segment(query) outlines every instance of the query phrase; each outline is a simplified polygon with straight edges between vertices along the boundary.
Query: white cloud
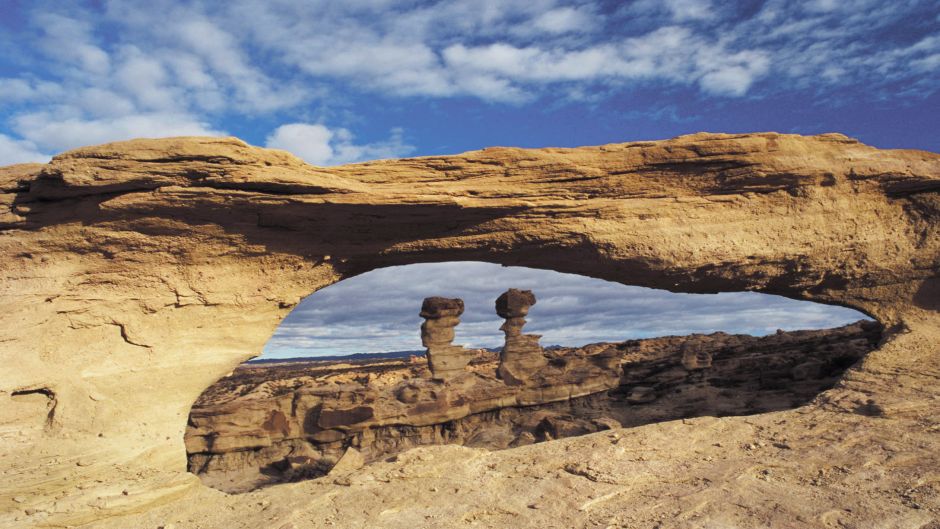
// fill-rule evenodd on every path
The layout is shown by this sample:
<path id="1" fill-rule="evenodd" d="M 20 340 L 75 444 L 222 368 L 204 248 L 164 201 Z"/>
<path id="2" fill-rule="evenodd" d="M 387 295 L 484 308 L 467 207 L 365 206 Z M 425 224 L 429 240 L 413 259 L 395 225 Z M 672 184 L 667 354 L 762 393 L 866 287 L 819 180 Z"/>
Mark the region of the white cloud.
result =
<path id="1" fill-rule="evenodd" d="M 394 128 L 387 139 L 367 144 L 357 144 L 353 143 L 354 136 L 347 129 L 338 129 L 335 134 L 334 154 L 330 164 L 340 164 L 371 160 L 397 158 L 414 152 L 414 147 L 406 143 L 404 139 L 404 131 L 400 128 Z"/>
<path id="2" fill-rule="evenodd" d="M 738 66 L 732 66 L 705 74 L 700 81 L 701 85 L 707 92 L 720 95 L 728 95 L 739 96 L 744 94 L 750 86 L 753 80 L 752 74 L 745 68 Z"/>
<path id="3" fill-rule="evenodd" d="M 294 107 L 311 98 L 310 82 L 342 81 L 356 88 L 388 95 L 446 97 L 468 95 L 489 101 L 519 103 L 549 92 L 551 84 L 565 83 L 564 92 L 583 95 L 596 86 L 629 88 L 631 81 L 697 86 L 707 95 L 747 96 L 757 80 L 772 74 L 793 76 L 793 86 L 852 82 L 873 72 L 895 77 L 905 72 L 930 70 L 935 62 L 928 53 L 899 59 L 846 43 L 860 42 L 859 32 L 869 32 L 897 16 L 867 0 L 840 2 L 817 0 L 800 6 L 780 0 L 767 0 L 755 17 L 734 20 L 735 10 L 707 0 L 640 1 L 621 13 L 648 21 L 642 32 L 609 14 L 602 20 L 591 5 L 558 0 L 534 0 L 523 2 L 448 0 L 405 6 L 395 2 L 377 1 L 311 6 L 280 0 L 259 3 L 252 0 L 233 0 L 226 11 L 207 10 L 201 3 L 169 5 L 158 1 L 107 2 L 106 21 L 117 27 L 120 36 L 110 48 L 100 43 L 88 22 L 53 14 L 38 15 L 41 22 L 56 32 L 46 35 L 44 50 L 62 60 L 66 55 L 89 72 L 115 70 L 125 98 L 135 101 L 137 111 L 226 112 L 268 113 Z M 708 65 L 699 64 L 701 56 L 734 58 L 748 53 L 761 59 L 743 61 L 731 59 Z M 621 35 L 598 32 L 602 26 L 632 27 Z M 153 22 L 167 16 L 182 22 L 168 26 Z M 100 80 L 94 87 L 119 92 Z M 898 12 L 917 4 L 905 2 Z"/>
<path id="4" fill-rule="evenodd" d="M 36 95 L 35 89 L 25 79 L 9 78 L 0 78 L 0 93 L 2 93 L 3 103 L 8 104 L 32 100 Z"/>
<path id="5" fill-rule="evenodd" d="M 76 105 L 88 114 L 95 117 L 116 117 L 130 115 L 134 113 L 136 109 L 134 103 L 127 98 L 109 89 L 94 87 L 89 87 L 78 92 L 75 99 Z"/>
<path id="6" fill-rule="evenodd" d="M 224 136 L 224 132 L 212 129 L 209 125 L 185 114 L 158 113 L 136 114 L 110 118 L 92 119 L 70 118 L 62 119 L 51 113 L 39 112 L 20 115 L 13 119 L 13 128 L 20 136 L 42 149 L 49 151 L 58 152 L 85 145 L 90 145 L 135 138 L 154 138 L 172 136 Z"/>
<path id="7" fill-rule="evenodd" d="M 560 7 L 546 12 L 534 18 L 531 22 L 531 26 L 540 31 L 555 34 L 560 34 L 572 32 L 589 32 L 593 30 L 596 23 L 593 15 L 585 8 Z"/>
<path id="8" fill-rule="evenodd" d="M 698 67 L 703 74 L 699 81 L 700 85 L 705 92 L 717 95 L 734 96 L 741 96 L 747 93 L 753 82 L 766 74 L 769 68 L 769 60 L 763 52 L 746 51 L 730 54 L 720 48 L 709 53 L 704 51 L 698 58 Z"/>
<path id="9" fill-rule="evenodd" d="M 497 75 L 509 81 L 539 81 L 546 82 L 591 79 L 606 75 L 614 75 L 618 73 L 617 68 L 620 59 L 613 48 L 606 46 L 573 51 L 559 50 L 543 50 L 536 47 L 518 48 L 502 42 L 489 45 L 469 48 L 459 44 L 446 48 L 442 54 L 447 65 L 457 73 L 458 79 L 466 72 L 483 72 Z"/>
<path id="10" fill-rule="evenodd" d="M 713 12 L 710 0 L 665 0 L 665 5 L 671 12 L 674 20 L 678 21 L 697 20 L 709 19 L 713 16 Z"/>
<path id="11" fill-rule="evenodd" d="M 914 69 L 925 71 L 935 71 L 940 70 L 940 53 L 935 53 L 919 59 L 915 59 L 911 64 Z"/>
<path id="12" fill-rule="evenodd" d="M 17 140 L 5 135 L 0 134 L 0 166 L 4 166 L 21 163 L 36 162 L 44 163 L 51 159 L 49 155 L 40 152 L 32 142 L 21 140 Z"/>
<path id="13" fill-rule="evenodd" d="M 333 132 L 325 126 L 318 124 L 293 123 L 279 126 L 266 140 L 265 147 L 286 150 L 314 165 L 327 165 L 335 153 L 330 143 L 333 137 Z"/>
<path id="14" fill-rule="evenodd" d="M 81 71 L 91 74 L 103 76 L 108 74 L 110 67 L 110 56 L 95 43 L 92 37 L 93 27 L 89 23 L 50 12 L 42 12 L 35 15 L 35 22 L 42 30 L 44 34 L 39 43 L 41 48 L 50 56 L 55 58 L 66 64 L 78 66 Z"/>
<path id="15" fill-rule="evenodd" d="M 602 16 L 593 3 L 560 0 L 442 0 L 406 4 L 384 0 L 337 3 L 299 3 L 288 0 L 231 0 L 222 11 L 201 0 L 180 3 L 163 0 L 109 0 L 101 11 L 51 4 L 21 9 L 35 31 L 18 42 L 24 73 L 0 79 L 4 120 L 0 130 L 13 141 L 30 141 L 41 152 L 128 134 L 153 136 L 165 133 L 215 133 L 214 124 L 232 116 L 282 120 L 289 110 L 298 122 L 354 120 L 347 112 L 359 92 L 370 92 L 381 97 L 476 98 L 487 102 L 521 104 L 541 99 L 592 104 L 639 87 L 687 87 L 705 96 L 743 97 L 772 91 L 812 90 L 814 94 L 859 85 L 869 97 L 930 95 L 940 88 L 940 35 L 923 31 L 898 39 L 872 38 L 901 29 L 913 15 L 930 20 L 936 15 L 920 0 L 879 3 L 869 0 L 789 2 L 785 0 L 765 0 L 757 14 L 710 0 L 641 0 Z M 332 163 L 407 152 L 399 136 L 361 146 L 334 129 L 325 144 L 331 153 L 308 155 Z"/>
<path id="16" fill-rule="evenodd" d="M 134 98 L 139 108 L 147 110 L 162 110 L 169 111 L 180 108 L 182 99 L 182 92 L 173 85 L 167 70 L 163 63 L 152 56 L 146 54 L 135 46 L 127 46 L 122 51 L 122 60 L 115 73 L 115 79 L 124 92 Z"/>
<path id="17" fill-rule="evenodd" d="M 332 129 L 320 124 L 293 123 L 279 126 L 266 139 L 265 147 L 286 150 L 300 157 L 309 163 L 322 166 L 342 164 L 369 160 L 400 157 L 413 151 L 413 147 L 404 143 L 402 129 L 393 129 L 387 140 L 366 144 L 355 144 L 353 135 L 346 129 Z"/>
<path id="18" fill-rule="evenodd" d="M 294 106 L 304 100 L 306 96 L 301 88 L 287 84 L 282 86 L 251 64 L 241 49 L 241 45 L 234 36 L 220 28 L 205 18 L 198 17 L 186 21 L 173 27 L 171 31 L 178 35 L 183 48 L 202 59 L 207 67 L 219 77 L 225 79 L 236 97 L 236 104 L 257 111 L 265 112 Z M 210 85 L 209 76 L 203 71 L 195 72 L 197 85 Z M 183 72 L 189 74 L 195 67 L 191 61 L 189 71 Z M 181 67 L 179 61 L 174 61 L 177 68 Z"/>
<path id="19" fill-rule="evenodd" d="M 458 43 L 445 49 L 442 55 L 449 69 L 459 73 L 459 79 L 475 79 L 488 75 L 494 82 L 503 81 L 502 96 L 505 101 L 507 88 L 518 88 L 511 98 L 520 99 L 526 94 L 513 83 L 534 82 L 540 83 L 578 81 L 601 82 L 614 79 L 666 80 L 676 83 L 694 83 L 696 78 L 705 93 L 728 96 L 744 96 L 754 82 L 768 72 L 769 62 L 764 52 L 749 50 L 731 52 L 721 43 L 707 41 L 686 28 L 675 26 L 668 26 L 638 37 L 627 39 L 617 45 L 604 44 L 577 50 L 554 49 L 546 50 L 533 46 L 521 48 L 504 43 L 498 43 L 470 48 Z"/>

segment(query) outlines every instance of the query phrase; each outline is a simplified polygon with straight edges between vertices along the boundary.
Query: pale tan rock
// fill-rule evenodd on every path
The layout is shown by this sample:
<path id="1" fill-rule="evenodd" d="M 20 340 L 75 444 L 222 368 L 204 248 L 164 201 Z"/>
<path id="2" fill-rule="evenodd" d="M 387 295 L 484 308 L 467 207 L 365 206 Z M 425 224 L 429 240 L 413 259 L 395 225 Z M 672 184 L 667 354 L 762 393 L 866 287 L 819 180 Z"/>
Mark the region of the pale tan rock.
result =
<path id="1" fill-rule="evenodd" d="M 133 141 L 79 149 L 57 156 L 48 165 L 0 169 L 0 400 L 0 525 L 14 525 L 14 495 L 29 498 L 28 508 L 50 512 L 44 523 L 66 525 L 97 520 L 100 527 L 157 526 L 178 512 L 199 520 L 200 527 L 267 526 L 269 518 L 291 519 L 291 504 L 344 517 L 346 525 L 404 527 L 424 524 L 422 505 L 437 513 L 442 527 L 471 517 L 491 526 L 515 524 L 535 493 L 565 499 L 525 522 L 543 526 L 582 509 L 634 527 L 667 517 L 690 527 L 701 517 L 747 525 L 784 526 L 858 525 L 892 516 L 899 526 L 924 527 L 932 516 L 882 492 L 909 486 L 912 473 L 938 467 L 936 434 L 940 311 L 940 155 L 922 151 L 874 149 L 837 133 L 810 137 L 766 134 L 699 134 L 662 141 L 563 149 L 494 148 L 470 153 L 316 168 L 284 152 L 254 148 L 232 138 L 181 138 Z M 855 307 L 880 320 L 890 331 L 882 346 L 846 374 L 840 385 L 801 414 L 648 426 L 631 433 L 631 445 L 658 446 L 661 451 L 619 452 L 572 441 L 568 451 L 540 444 L 487 456 L 456 450 L 431 466 L 446 494 L 396 506 L 391 491 L 402 484 L 378 480 L 364 489 L 350 487 L 332 496 L 320 484 L 271 491 L 272 509 L 262 515 L 201 485 L 186 470 L 183 435 L 190 406 L 203 389 L 260 350 L 279 322 L 302 297 L 343 279 L 378 267 L 448 259 L 475 260 L 548 268 L 637 285 L 690 292 L 751 290 Z M 521 461 L 541 461 L 531 471 L 556 476 L 559 460 L 598 458 L 598 470 L 612 472 L 617 486 L 569 474 L 533 483 L 516 497 L 483 477 L 486 460 L 504 477 Z M 690 450 L 751 435 L 754 424 L 790 437 L 791 450 L 702 463 Z M 882 470 L 870 479 L 853 472 L 821 478 L 819 494 L 808 496 L 796 486 L 831 465 Z M 351 508 L 388 493 L 389 509 L 399 509 L 394 522 Z M 745 465 L 776 461 L 774 481 L 750 481 Z M 867 398 L 874 399 L 884 416 L 856 414 Z M 13 400 L 22 392 L 42 389 L 51 398 Z M 468 482 L 458 494 L 443 486 L 457 479 Z M 934 496 L 916 491 L 928 508 L 937 509 Z M 692 490 L 694 478 L 708 479 L 708 489 Z M 764 499 L 795 498 L 779 508 Z M 106 517 L 138 512 L 134 521 Z M 460 511 L 453 505 L 478 505 L 479 511 Z M 309 527 L 328 520 L 310 515 Z"/>
<path id="2" fill-rule="evenodd" d="M 330 471 L 330 475 L 337 476 L 349 473 L 359 469 L 365 464 L 365 459 L 359 451 L 352 447 L 348 447 L 343 455 Z"/>

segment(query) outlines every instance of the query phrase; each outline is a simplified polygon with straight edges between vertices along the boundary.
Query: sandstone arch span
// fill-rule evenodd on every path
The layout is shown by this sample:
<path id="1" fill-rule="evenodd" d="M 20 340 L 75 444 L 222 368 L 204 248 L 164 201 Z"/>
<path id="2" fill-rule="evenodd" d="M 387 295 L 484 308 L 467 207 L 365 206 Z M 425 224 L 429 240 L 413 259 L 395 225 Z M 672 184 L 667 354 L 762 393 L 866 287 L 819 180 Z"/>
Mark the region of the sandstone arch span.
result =
<path id="1" fill-rule="evenodd" d="M 18 495 L 54 517 L 75 521 L 164 501 L 197 487 L 186 473 L 182 435 L 189 406 L 203 389 L 261 347 L 287 312 L 305 295 L 345 277 L 389 265 L 445 260 L 478 260 L 571 272 L 625 283 L 688 292 L 753 290 L 858 308 L 897 332 L 824 401 L 848 409 L 863 395 L 883 409 L 934 392 L 939 354 L 931 341 L 937 330 L 936 294 L 940 264 L 940 155 L 919 151 L 882 151 L 837 134 L 808 137 L 767 133 L 744 135 L 700 134 L 668 140 L 567 149 L 494 148 L 458 155 L 374 162 L 333 168 L 315 168 L 284 152 L 254 148 L 234 138 L 180 138 L 124 142 L 69 151 L 46 165 L 13 166 L 0 170 L 0 289 L 0 361 L 0 424 L 3 447 L 2 511 L 19 507 L 7 499 Z"/>

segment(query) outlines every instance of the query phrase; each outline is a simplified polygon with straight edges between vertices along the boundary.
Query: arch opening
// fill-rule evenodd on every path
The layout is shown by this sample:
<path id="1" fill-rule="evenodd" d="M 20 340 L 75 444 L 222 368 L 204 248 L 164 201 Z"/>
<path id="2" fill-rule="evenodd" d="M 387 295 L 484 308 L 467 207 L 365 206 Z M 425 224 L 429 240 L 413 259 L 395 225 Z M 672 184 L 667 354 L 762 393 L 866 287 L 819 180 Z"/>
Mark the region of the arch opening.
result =
<path id="1" fill-rule="evenodd" d="M 749 292 L 680 294 L 549 271 L 476 262 L 452 262 L 383 267 L 342 281 L 310 295 L 285 318 L 260 357 L 247 362 L 206 390 L 194 404 L 185 436 L 190 469 L 208 485 L 229 492 L 243 492 L 271 484 L 343 473 L 420 445 L 451 443 L 490 449 L 502 449 L 609 429 L 698 416 L 745 415 L 799 407 L 833 385 L 842 373 L 878 344 L 883 327 L 852 309 Z M 424 315 L 426 325 L 452 316 L 446 304 L 431 310 L 421 302 L 431 296 L 463 300 L 459 324 L 445 325 L 455 336 L 436 345 L 457 348 L 467 363 L 452 372 L 435 368 L 433 358 L 448 356 L 418 331 Z M 529 337 L 520 376 L 505 369 L 510 348 L 513 318 L 524 318 L 515 336 Z M 533 291 L 537 300 L 520 315 L 499 308 L 498 295 L 510 288 Z M 429 314 L 443 310 L 441 319 Z"/>

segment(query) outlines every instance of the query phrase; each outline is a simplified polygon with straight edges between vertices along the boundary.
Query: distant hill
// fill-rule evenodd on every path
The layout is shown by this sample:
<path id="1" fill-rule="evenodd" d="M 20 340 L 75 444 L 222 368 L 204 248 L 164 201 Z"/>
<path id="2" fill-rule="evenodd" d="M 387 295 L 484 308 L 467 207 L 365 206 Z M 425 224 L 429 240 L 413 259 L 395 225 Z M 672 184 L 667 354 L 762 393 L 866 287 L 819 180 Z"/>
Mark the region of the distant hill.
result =
<path id="1" fill-rule="evenodd" d="M 246 363 L 255 364 L 280 363 L 300 362 L 323 361 L 359 361 L 364 360 L 387 359 L 407 358 L 411 356 L 425 356 L 425 350 L 412 350 L 408 351 L 398 351 L 371 353 L 358 353 L 347 355 L 335 355 L 304 357 L 278 358 L 260 358 L 250 360 Z"/>
<path id="2" fill-rule="evenodd" d="M 287 363 L 296 362 L 335 361 L 347 361 L 354 362 L 367 360 L 409 358 L 411 356 L 425 357 L 425 350 L 421 350 L 414 350 L 368 353 L 356 353 L 348 355 L 336 355 L 301 357 L 279 358 L 259 358 L 250 360 L 246 363 L 253 364 Z M 500 352 L 502 348 L 482 348 L 491 352 Z"/>

